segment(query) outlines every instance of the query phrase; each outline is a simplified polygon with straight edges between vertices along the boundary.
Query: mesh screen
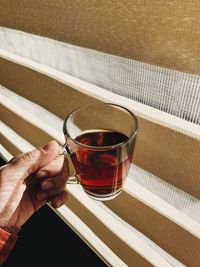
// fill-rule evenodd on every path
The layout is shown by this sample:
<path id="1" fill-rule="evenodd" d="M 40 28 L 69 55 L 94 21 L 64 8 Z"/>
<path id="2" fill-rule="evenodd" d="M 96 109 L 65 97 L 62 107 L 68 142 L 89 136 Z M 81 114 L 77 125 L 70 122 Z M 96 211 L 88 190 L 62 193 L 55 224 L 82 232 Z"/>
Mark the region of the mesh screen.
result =
<path id="1" fill-rule="evenodd" d="M 22 32 L 4 28 L 0 28 L 0 48 L 41 63 L 48 66 L 99 86 L 115 93 L 137 101 L 144 104 L 179 117 L 185 120 L 192 122 L 196 124 L 200 124 L 200 76 L 168 69 L 152 65 L 129 59 L 71 45 L 50 39 Z"/>

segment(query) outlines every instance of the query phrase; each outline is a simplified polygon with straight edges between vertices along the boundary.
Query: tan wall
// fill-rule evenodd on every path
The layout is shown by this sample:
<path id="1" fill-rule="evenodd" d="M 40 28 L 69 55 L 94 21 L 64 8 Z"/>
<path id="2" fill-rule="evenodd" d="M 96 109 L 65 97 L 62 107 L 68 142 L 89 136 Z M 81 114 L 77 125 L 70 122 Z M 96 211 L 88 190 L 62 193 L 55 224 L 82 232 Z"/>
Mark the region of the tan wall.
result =
<path id="1" fill-rule="evenodd" d="M 7 0 L 0 3 L 0 25 L 40 35 L 49 37 L 80 46 L 90 48 L 109 53 L 165 67 L 182 71 L 200 74 L 200 0 L 184 0 L 180 1 L 168 0 L 138 0 L 132 1 L 122 0 L 118 1 L 104 0 L 95 0 L 91 1 L 85 0 L 61 1 L 54 0 L 50 1 L 46 0 L 42 1 L 36 0 L 21 1 Z"/>

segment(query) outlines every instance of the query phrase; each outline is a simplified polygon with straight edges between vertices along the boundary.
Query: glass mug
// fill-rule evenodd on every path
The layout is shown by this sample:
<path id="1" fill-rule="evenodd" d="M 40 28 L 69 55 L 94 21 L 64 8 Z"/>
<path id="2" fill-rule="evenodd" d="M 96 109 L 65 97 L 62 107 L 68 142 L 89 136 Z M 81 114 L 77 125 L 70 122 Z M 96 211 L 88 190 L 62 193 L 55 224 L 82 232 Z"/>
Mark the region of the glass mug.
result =
<path id="1" fill-rule="evenodd" d="M 63 130 L 65 136 L 66 142 L 64 146 L 64 154 L 68 153 L 72 161 L 76 173 L 74 176 L 74 182 L 70 178 L 67 183 L 79 183 L 87 194 L 95 200 L 105 201 L 115 198 L 121 191 L 129 170 L 133 155 L 138 127 L 137 117 L 129 110 L 119 105 L 106 103 L 101 103 L 99 104 L 93 104 L 76 109 L 68 115 L 64 121 Z"/>

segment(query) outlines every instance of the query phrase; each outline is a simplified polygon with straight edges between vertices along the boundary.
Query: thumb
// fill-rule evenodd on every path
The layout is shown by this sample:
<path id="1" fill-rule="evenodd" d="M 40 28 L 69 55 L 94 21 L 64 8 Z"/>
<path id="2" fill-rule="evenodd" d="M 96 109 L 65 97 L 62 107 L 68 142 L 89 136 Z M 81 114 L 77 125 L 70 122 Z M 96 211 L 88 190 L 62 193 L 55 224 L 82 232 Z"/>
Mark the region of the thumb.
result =
<path id="1" fill-rule="evenodd" d="M 23 155 L 19 158 L 18 159 L 11 162 L 13 170 L 15 171 L 15 175 L 17 174 L 18 178 L 20 175 L 20 179 L 24 179 L 41 168 L 49 163 L 53 160 L 59 155 L 60 149 L 59 145 L 56 141 L 52 141 L 48 143 L 48 144 L 41 148 L 36 149 Z"/>

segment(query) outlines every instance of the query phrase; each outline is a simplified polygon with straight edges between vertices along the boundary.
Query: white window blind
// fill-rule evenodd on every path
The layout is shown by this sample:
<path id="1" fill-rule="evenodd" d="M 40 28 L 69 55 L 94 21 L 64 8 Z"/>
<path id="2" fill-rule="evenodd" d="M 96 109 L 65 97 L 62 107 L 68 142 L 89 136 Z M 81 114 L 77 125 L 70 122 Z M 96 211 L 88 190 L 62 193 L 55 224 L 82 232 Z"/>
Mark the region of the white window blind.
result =
<path id="1" fill-rule="evenodd" d="M 90 199 L 79 186 L 68 186 L 70 198 L 66 205 L 55 211 L 109 266 L 198 266 L 200 259 L 200 160 L 200 90 L 198 34 L 197 30 L 200 26 L 196 11 L 200 10 L 199 2 L 195 0 L 189 1 L 182 1 L 175 10 L 175 1 L 150 1 L 129 3 L 122 1 L 77 1 L 55 2 L 48 3 L 30 2 L 24 14 L 25 5 L 9 4 L 10 0 L 0 4 L 0 59 L 1 141 L 0 154 L 7 160 L 14 155 L 44 144 L 53 138 L 63 144 L 62 123 L 66 115 L 77 107 L 101 101 L 118 103 L 132 110 L 138 117 L 140 127 L 132 166 L 122 194 L 114 200 L 104 203 L 100 203 Z"/>

